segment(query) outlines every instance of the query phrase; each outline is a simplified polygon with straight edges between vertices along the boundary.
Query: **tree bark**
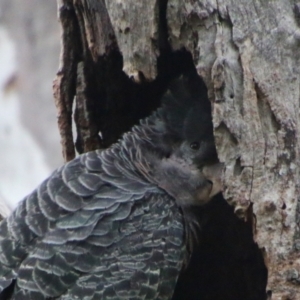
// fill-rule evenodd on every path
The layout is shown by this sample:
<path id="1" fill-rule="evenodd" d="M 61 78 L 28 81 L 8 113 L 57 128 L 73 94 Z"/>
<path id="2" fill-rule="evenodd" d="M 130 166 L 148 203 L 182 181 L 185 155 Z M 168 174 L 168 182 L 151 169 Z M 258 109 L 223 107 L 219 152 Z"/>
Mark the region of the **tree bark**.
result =
<path id="1" fill-rule="evenodd" d="M 285 0 L 198 1 L 188 0 L 184 1 L 172 0 L 148 1 L 58 0 L 59 14 L 63 30 L 61 66 L 54 84 L 54 92 L 59 114 L 60 128 L 66 160 L 72 159 L 75 155 L 71 128 L 72 102 L 76 95 L 75 111 L 77 131 L 76 149 L 80 153 L 109 145 L 141 118 L 148 114 L 159 105 L 159 99 L 169 81 L 183 71 L 195 68 L 206 84 L 213 109 L 212 113 L 216 145 L 220 161 L 225 165 L 223 195 L 240 219 L 236 218 L 229 207 L 210 207 L 211 225 L 216 224 L 218 215 L 224 224 L 230 220 L 228 240 L 223 242 L 244 253 L 254 258 L 256 265 L 263 256 L 268 272 L 266 291 L 269 299 L 296 299 L 300 291 L 300 261 L 299 257 L 300 243 L 299 224 L 300 220 L 299 193 L 299 74 L 300 4 Z M 244 292 L 247 297 L 223 295 L 225 299 L 264 299 L 255 295 L 255 288 L 264 283 L 263 266 L 256 268 L 262 279 L 256 283 L 245 285 Z M 247 233 L 250 226 L 259 251 L 253 250 L 252 235 Z M 247 265 L 246 270 L 252 277 L 241 279 L 245 282 L 254 280 L 255 276 L 248 270 L 252 267 Z M 222 299 L 220 295 L 212 298 L 207 295 L 202 299 Z M 225 232 L 221 225 L 215 232 Z M 234 237 L 233 230 L 240 234 L 239 238 Z M 218 247 L 217 234 L 214 243 Z M 217 266 L 213 269 L 218 272 Z"/>

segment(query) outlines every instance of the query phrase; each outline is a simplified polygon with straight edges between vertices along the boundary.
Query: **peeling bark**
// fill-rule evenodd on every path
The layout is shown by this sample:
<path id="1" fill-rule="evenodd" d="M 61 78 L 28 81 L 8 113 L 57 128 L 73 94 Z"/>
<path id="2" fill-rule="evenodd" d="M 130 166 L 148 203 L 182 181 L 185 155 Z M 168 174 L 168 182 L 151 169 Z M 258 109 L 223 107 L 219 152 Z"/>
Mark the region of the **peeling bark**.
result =
<path id="1" fill-rule="evenodd" d="M 73 142 L 72 127 L 72 112 L 73 100 L 75 92 L 76 71 L 78 59 L 78 43 L 76 35 L 78 33 L 76 17 L 72 8 L 71 1 L 66 1 L 63 3 L 59 3 L 59 8 L 58 13 L 61 24 L 64 29 L 62 35 L 62 44 L 60 62 L 59 70 L 53 84 L 53 91 L 58 114 L 58 125 L 61 137 L 62 150 L 65 161 L 72 160 L 75 156 L 75 151 Z"/>
<path id="2" fill-rule="evenodd" d="M 252 227 L 253 237 L 260 250 L 259 254 L 254 251 L 249 257 L 263 255 L 268 271 L 267 294 L 270 299 L 296 299 L 299 293 L 300 264 L 299 255 L 300 243 L 299 224 L 300 220 L 299 195 L 299 95 L 299 71 L 300 5 L 288 0 L 260 1 L 243 0 L 238 2 L 227 0 L 186 1 L 172 0 L 148 1 L 142 4 L 136 1 L 72 0 L 59 0 L 60 11 L 66 9 L 73 15 L 72 20 L 61 16 L 63 36 L 61 67 L 55 85 L 55 95 L 62 118 L 60 125 L 65 151 L 67 160 L 73 157 L 72 147 L 68 145 L 70 139 L 72 99 L 76 96 L 77 151 L 82 152 L 109 145 L 141 118 L 148 114 L 159 105 L 159 98 L 170 80 L 182 72 L 196 68 L 197 72 L 205 80 L 213 107 L 214 134 L 220 161 L 225 164 L 224 197 L 244 223 L 239 223 L 234 215 L 229 213 L 227 222 L 232 222 L 236 225 L 228 226 L 228 230 L 237 230 L 241 235 L 243 226 Z M 254 244 L 250 244 L 249 239 L 240 247 L 246 253 Z M 238 247 L 238 242 L 229 237 L 227 243 L 232 242 L 232 247 Z M 255 294 L 255 283 L 246 295 Z M 216 296 L 211 298 L 203 296 L 203 299 L 223 299 Z M 226 299 L 241 299 L 239 295 Z M 246 299 L 262 299 L 255 296 Z"/>

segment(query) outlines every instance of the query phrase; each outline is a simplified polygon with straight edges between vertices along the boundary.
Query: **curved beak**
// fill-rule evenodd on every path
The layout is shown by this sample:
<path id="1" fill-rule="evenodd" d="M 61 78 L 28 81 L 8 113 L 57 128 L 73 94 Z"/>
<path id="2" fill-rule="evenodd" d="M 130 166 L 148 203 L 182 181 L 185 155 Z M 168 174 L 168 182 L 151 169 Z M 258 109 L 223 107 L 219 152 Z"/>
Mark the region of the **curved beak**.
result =
<path id="1" fill-rule="evenodd" d="M 202 168 L 202 172 L 205 178 L 209 180 L 213 183 L 212 189 L 210 195 L 210 197 L 212 197 L 220 192 L 222 192 L 223 188 L 223 183 L 222 185 L 223 178 L 224 164 L 222 163 L 218 163 L 210 165 L 206 165 Z"/>

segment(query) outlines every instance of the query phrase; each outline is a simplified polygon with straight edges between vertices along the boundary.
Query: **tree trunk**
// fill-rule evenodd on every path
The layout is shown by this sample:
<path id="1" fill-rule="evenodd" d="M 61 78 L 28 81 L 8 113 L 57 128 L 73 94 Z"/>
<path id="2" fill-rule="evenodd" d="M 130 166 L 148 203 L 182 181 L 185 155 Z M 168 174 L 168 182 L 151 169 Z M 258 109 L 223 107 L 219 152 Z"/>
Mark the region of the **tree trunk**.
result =
<path id="1" fill-rule="evenodd" d="M 58 0 L 59 16 L 62 26 L 62 46 L 61 65 L 54 84 L 54 93 L 59 115 L 58 119 L 65 159 L 70 160 L 75 156 L 75 146 L 79 153 L 108 146 L 140 119 L 146 116 L 159 105 L 159 99 L 170 80 L 182 72 L 194 68 L 205 81 L 213 108 L 212 114 L 216 144 L 220 161 L 225 164 L 223 197 L 232 205 L 239 220 L 233 213 L 231 208 L 218 202 L 208 210 L 210 221 L 204 226 L 203 245 L 197 254 L 213 259 L 212 252 L 226 244 L 239 258 L 221 267 L 230 252 L 223 252 L 224 260 L 200 270 L 204 276 L 205 272 L 212 272 L 212 278 L 219 278 L 217 287 L 205 290 L 199 288 L 199 299 L 265 299 L 256 291 L 264 287 L 270 299 L 299 299 L 300 267 L 299 253 L 300 248 L 298 195 L 299 191 L 298 173 L 299 167 L 299 74 L 300 4 L 285 0 L 237 1 L 150 0 L 141 2 L 134 0 L 119 1 L 89 0 Z M 73 99 L 75 99 L 75 121 L 77 128 L 77 139 L 74 147 L 72 132 L 72 115 Z M 265 271 L 261 261 L 262 256 L 268 271 L 267 283 L 264 282 Z M 234 264 L 236 273 L 230 274 Z M 227 277 L 233 277 L 229 285 Z M 221 287 L 226 280 L 226 288 Z M 222 290 L 218 296 L 217 289 Z"/>

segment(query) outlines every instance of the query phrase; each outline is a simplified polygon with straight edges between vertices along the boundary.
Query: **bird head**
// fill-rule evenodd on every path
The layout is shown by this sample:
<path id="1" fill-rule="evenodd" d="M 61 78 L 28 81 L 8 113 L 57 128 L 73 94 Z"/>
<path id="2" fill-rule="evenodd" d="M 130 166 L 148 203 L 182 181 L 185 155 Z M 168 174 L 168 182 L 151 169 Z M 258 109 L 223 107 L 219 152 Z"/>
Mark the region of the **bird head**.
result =
<path id="1" fill-rule="evenodd" d="M 173 138 L 173 150 L 171 155 L 175 158 L 182 159 L 188 164 L 196 166 L 200 168 L 204 165 L 216 163 L 218 160 L 214 141 L 212 120 L 211 115 L 211 106 L 207 94 L 207 90 L 205 84 L 199 76 L 195 75 L 193 76 L 182 76 L 171 83 L 169 89 L 163 99 L 163 103 L 164 117 L 166 125 Z"/>

